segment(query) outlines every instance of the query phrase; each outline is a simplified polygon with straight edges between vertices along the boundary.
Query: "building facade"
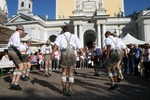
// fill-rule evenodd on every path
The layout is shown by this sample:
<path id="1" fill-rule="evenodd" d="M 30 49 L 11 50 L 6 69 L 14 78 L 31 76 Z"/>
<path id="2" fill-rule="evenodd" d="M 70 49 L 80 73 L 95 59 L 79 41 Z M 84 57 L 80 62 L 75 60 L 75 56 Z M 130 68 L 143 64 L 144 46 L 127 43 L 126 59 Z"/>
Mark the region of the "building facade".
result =
<path id="1" fill-rule="evenodd" d="M 7 4 L 5 0 L 0 0 L 0 24 L 1 24 L 7 21 L 8 15 L 8 11 Z"/>
<path id="2" fill-rule="evenodd" d="M 89 15 L 95 13 L 93 12 L 97 12 L 101 13 L 105 12 L 105 14 L 110 16 L 111 17 L 115 17 L 120 15 L 120 13 L 124 14 L 124 0 L 114 0 L 112 5 L 111 1 L 112 3 L 112 0 L 56 0 L 56 19 L 63 19 L 70 18 L 70 16 L 76 15 L 83 16 L 89 14 Z M 75 12 L 78 11 L 78 13 Z M 99 11 L 100 10 L 102 11 Z"/>
<path id="3" fill-rule="evenodd" d="M 39 16 L 35 15 L 33 15 L 32 10 L 33 0 L 18 0 L 18 8 L 17 15 L 16 15 L 7 21 L 7 23 L 3 23 L 8 27 L 15 28 L 15 25 L 20 24 L 24 26 L 26 31 L 31 38 L 31 39 L 35 39 L 39 41 L 45 41 L 49 39 L 53 42 L 57 36 L 61 31 L 61 27 L 65 25 L 69 26 L 71 30 L 71 32 L 79 37 L 82 43 L 83 47 L 90 46 L 93 41 L 97 42 L 97 46 L 102 47 L 106 45 L 104 43 L 105 37 L 104 35 L 106 31 L 116 32 L 116 33 L 119 37 L 123 37 L 125 33 L 130 33 L 134 34 L 134 37 L 143 40 L 147 42 L 150 42 L 150 30 L 149 31 L 150 25 L 150 11 L 149 9 L 141 11 L 140 13 L 134 13 L 127 17 L 124 16 L 124 1 L 122 0 L 117 0 L 113 1 L 117 4 L 112 6 L 110 0 L 56 0 L 56 20 L 51 20 L 43 19 Z M 69 9 L 64 8 L 64 6 L 69 7 Z M 69 5 L 65 5 L 68 4 L 69 2 Z"/>

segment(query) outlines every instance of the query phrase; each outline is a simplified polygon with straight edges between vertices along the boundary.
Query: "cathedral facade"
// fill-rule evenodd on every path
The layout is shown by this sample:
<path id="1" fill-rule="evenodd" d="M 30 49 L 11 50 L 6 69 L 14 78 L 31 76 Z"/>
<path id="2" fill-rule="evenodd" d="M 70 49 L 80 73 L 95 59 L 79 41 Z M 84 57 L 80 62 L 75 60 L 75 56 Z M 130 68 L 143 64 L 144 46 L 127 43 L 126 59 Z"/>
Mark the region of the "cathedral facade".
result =
<path id="1" fill-rule="evenodd" d="M 113 5 L 111 4 L 111 0 L 56 0 L 56 20 L 48 20 L 48 18 L 44 19 L 37 15 L 34 15 L 32 10 L 33 0 L 18 0 L 18 8 L 17 15 L 14 16 L 5 23 L 4 24 L 9 27 L 14 28 L 15 28 L 15 25 L 20 24 L 24 26 L 26 31 L 31 38 L 31 39 L 41 41 L 45 41 L 49 39 L 53 42 L 54 42 L 56 37 L 58 36 L 61 31 L 61 27 L 67 24 L 70 28 L 71 32 L 79 37 L 82 43 L 83 47 L 89 45 L 93 42 L 97 42 L 97 46 L 101 47 L 105 46 L 104 42 L 105 38 L 104 33 L 107 31 L 115 32 L 121 39 L 126 33 L 132 33 L 137 38 L 143 40 L 150 43 L 150 39 L 147 37 L 150 37 L 150 30 L 148 30 L 150 27 L 150 10 L 144 10 L 139 13 L 134 13 L 127 17 L 125 17 L 124 12 L 124 0 L 117 0 L 113 1 Z"/>

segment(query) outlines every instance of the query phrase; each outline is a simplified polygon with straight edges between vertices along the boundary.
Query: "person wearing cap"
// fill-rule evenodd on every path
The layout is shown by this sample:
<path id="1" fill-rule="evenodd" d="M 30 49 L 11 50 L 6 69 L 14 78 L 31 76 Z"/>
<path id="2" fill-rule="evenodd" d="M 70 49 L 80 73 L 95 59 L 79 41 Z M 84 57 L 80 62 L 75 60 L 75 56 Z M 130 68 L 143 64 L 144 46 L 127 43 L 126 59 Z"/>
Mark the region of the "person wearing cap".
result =
<path id="1" fill-rule="evenodd" d="M 96 45 L 96 42 L 93 42 L 93 48 L 92 55 L 94 62 L 94 72 L 95 70 L 94 76 L 99 76 L 100 72 L 100 65 L 102 56 L 102 52 L 100 48 Z"/>
<path id="2" fill-rule="evenodd" d="M 52 48 L 50 44 L 50 40 L 48 40 L 47 39 L 46 44 L 43 45 L 41 49 L 42 54 L 43 52 L 45 66 L 45 76 L 47 77 L 51 76 L 52 72 L 52 63 L 51 56 Z"/>
<path id="3" fill-rule="evenodd" d="M 108 74 L 109 77 L 111 82 L 111 87 L 109 88 L 110 90 L 115 89 L 118 87 L 117 82 L 117 76 L 116 67 L 118 63 L 120 60 L 120 51 L 121 49 L 125 50 L 123 51 L 126 52 L 125 49 L 126 48 L 124 45 L 123 47 L 121 43 L 118 39 L 117 37 L 116 39 L 110 31 L 108 31 L 105 33 L 106 41 L 105 39 L 106 49 L 107 50 L 106 53 L 107 51 L 106 58 L 106 67 Z"/>
<path id="4" fill-rule="evenodd" d="M 78 37 L 73 34 L 72 35 L 69 31 L 69 27 L 68 26 L 64 26 L 62 29 L 62 34 L 58 35 L 54 43 L 55 43 L 52 53 L 52 58 L 54 58 L 54 54 L 57 49 L 60 48 L 61 53 L 60 62 L 60 66 L 62 69 L 62 74 L 61 78 L 62 80 L 63 94 L 69 96 L 71 96 L 72 92 L 72 88 L 74 81 L 74 68 L 76 65 L 76 56 L 75 52 L 78 48 L 79 50 L 82 54 L 85 57 L 84 53 L 82 49 L 81 43 Z"/>
<path id="5" fill-rule="evenodd" d="M 30 80 L 29 74 L 31 65 L 30 62 L 29 58 L 30 50 L 29 52 L 29 47 L 31 44 L 31 40 L 29 39 L 26 41 L 24 41 L 20 48 L 21 48 L 21 50 L 22 58 L 24 66 L 23 73 L 21 77 L 21 80 L 26 81 Z"/>
<path id="6" fill-rule="evenodd" d="M 7 45 L 8 47 L 8 52 L 10 57 L 13 61 L 16 66 L 15 71 L 14 69 L 12 80 L 10 84 L 10 89 L 15 90 L 20 90 L 22 89 L 19 84 L 19 82 L 18 84 L 21 74 L 22 76 L 23 68 L 24 68 L 22 59 L 20 45 L 21 47 L 20 35 L 22 35 L 24 31 L 24 27 L 21 25 L 17 25 L 16 27 L 16 31 L 12 34 Z"/>

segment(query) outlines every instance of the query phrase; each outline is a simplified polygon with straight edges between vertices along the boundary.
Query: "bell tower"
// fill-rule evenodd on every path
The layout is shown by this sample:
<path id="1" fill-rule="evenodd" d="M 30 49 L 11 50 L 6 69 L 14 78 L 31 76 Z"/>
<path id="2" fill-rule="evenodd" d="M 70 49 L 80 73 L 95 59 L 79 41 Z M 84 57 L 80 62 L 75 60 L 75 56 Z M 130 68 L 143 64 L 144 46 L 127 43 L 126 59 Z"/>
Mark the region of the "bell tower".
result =
<path id="1" fill-rule="evenodd" d="M 26 15 L 33 16 L 32 9 L 33 4 L 33 0 L 18 0 L 18 10 L 17 14 L 21 13 Z"/>

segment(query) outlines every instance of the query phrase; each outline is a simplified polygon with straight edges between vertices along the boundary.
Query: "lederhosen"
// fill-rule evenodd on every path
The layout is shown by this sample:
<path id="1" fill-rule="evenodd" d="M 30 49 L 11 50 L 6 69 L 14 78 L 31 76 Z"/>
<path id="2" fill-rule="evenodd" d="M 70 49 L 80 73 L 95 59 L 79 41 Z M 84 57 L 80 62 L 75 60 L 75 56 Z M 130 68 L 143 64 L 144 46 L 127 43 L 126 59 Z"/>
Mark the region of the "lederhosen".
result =
<path id="1" fill-rule="evenodd" d="M 117 50 L 110 50 L 110 54 L 109 65 L 111 66 L 118 63 L 120 59 L 120 52 Z M 113 39 L 110 38 L 113 42 L 115 45 L 116 47 L 117 45 L 117 41 L 116 44 L 113 40 Z M 115 49 L 116 49 L 116 48 L 115 47 Z"/>
<path id="2" fill-rule="evenodd" d="M 44 61 L 50 61 L 51 54 L 50 53 L 50 46 L 48 46 L 48 49 L 45 44 L 45 54 L 43 54 L 44 58 Z M 47 53 L 47 51 L 48 51 L 48 52 Z"/>
<path id="3" fill-rule="evenodd" d="M 100 65 L 100 55 L 101 54 L 98 54 L 98 50 L 100 50 L 99 48 L 95 48 L 97 49 L 93 50 L 94 64 L 99 65 Z M 100 51 L 99 52 L 100 53 Z"/>
<path id="4" fill-rule="evenodd" d="M 62 68 L 71 67 L 75 67 L 76 65 L 76 60 L 75 49 L 74 51 L 71 47 L 70 49 L 70 44 L 69 43 L 72 35 L 70 35 L 69 41 L 65 35 L 64 33 L 64 35 L 67 41 L 67 45 L 68 44 L 66 49 L 62 50 L 61 49 L 61 54 L 60 65 Z"/>
<path id="5" fill-rule="evenodd" d="M 8 53 L 10 58 L 13 60 L 14 64 L 16 64 L 16 66 L 21 63 L 22 63 L 23 59 L 22 61 L 22 57 L 21 53 L 17 48 L 16 46 L 15 48 L 15 46 L 11 44 L 8 48 Z"/>
<path id="6" fill-rule="evenodd" d="M 23 62 L 29 62 L 29 55 L 27 54 L 22 54 L 22 58 Z M 26 47 L 26 51 L 27 51 L 29 47 Z"/>

